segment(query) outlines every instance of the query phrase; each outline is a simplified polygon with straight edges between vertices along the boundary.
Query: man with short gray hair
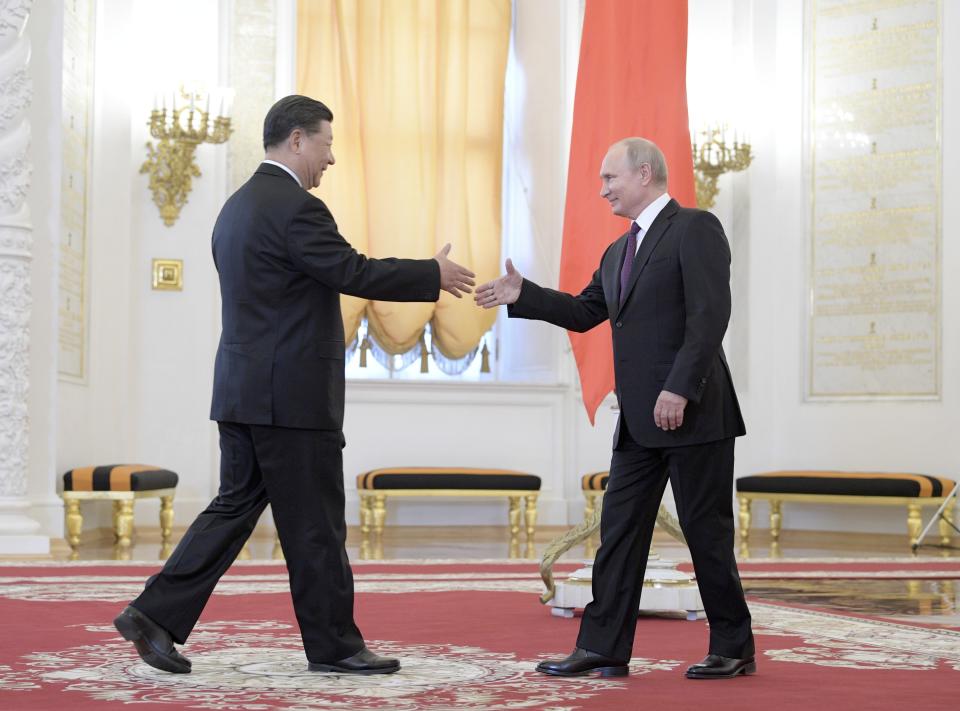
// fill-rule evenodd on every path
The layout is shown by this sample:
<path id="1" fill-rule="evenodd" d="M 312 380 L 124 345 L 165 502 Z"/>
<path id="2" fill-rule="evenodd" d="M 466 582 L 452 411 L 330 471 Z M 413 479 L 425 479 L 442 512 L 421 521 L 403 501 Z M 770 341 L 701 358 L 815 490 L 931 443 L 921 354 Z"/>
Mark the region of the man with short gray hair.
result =
<path id="1" fill-rule="evenodd" d="M 667 192 L 667 166 L 660 148 L 644 138 L 626 138 L 612 145 L 601 163 L 601 196 L 608 201 L 614 214 L 631 220 L 630 230 L 608 246 L 590 284 L 577 296 L 538 286 L 522 277 L 508 258 L 505 276 L 476 288 L 475 301 L 484 308 L 507 304 L 509 316 L 541 320 L 581 333 L 609 319 L 612 329 L 616 390 L 620 411 L 601 519 L 601 544 L 593 568 L 593 600 L 585 609 L 575 651 L 565 659 L 539 663 L 538 672 L 566 677 L 598 671 L 603 676 L 626 676 L 633 645 L 645 569 L 658 508 L 669 477 L 710 626 L 709 656 L 686 671 L 688 679 L 717 679 L 755 673 L 752 627 L 735 563 L 732 502 L 734 438 L 746 433 L 721 343 L 730 316 L 729 247 L 719 220 L 708 212 L 680 207 Z"/>

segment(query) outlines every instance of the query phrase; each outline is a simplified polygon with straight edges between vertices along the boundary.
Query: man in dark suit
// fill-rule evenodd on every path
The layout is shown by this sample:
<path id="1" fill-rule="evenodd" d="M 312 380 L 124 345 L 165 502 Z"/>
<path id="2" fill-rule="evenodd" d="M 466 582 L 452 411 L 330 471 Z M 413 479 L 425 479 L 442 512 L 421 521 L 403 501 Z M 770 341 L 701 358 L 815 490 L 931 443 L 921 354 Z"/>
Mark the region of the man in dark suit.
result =
<path id="1" fill-rule="evenodd" d="M 324 171 L 333 164 L 331 111 L 320 102 L 301 96 L 288 96 L 272 106 L 264 121 L 265 159 L 254 175 L 227 200 L 215 224 L 212 241 L 222 300 L 222 333 L 216 357 L 211 418 L 219 423 L 221 455 L 220 488 L 216 498 L 190 527 L 161 571 L 148 580 L 144 591 L 115 620 L 116 627 L 148 664 L 168 672 L 189 673 L 191 663 L 173 647 L 186 641 L 217 582 L 240 551 L 269 502 L 288 567 L 292 597 L 310 670 L 340 673 L 390 673 L 399 670 L 398 660 L 380 657 L 367 649 L 353 618 L 353 578 L 345 548 L 344 494 L 342 466 L 345 346 L 339 294 L 389 301 L 437 301 L 441 288 L 458 297 L 471 289 L 473 273 L 448 260 L 449 244 L 432 259 L 370 259 L 356 252 L 340 234 L 326 205 L 306 190 L 317 187 Z"/>
<path id="2" fill-rule="evenodd" d="M 647 139 L 629 138 L 612 145 L 601 165 L 602 197 L 608 200 L 614 213 L 632 220 L 630 231 L 608 246 L 590 284 L 577 296 L 541 287 L 523 278 L 507 259 L 507 274 L 476 289 L 475 300 L 486 309 L 506 303 L 511 317 L 543 320 L 582 333 L 609 319 L 612 326 L 616 388 L 620 410 L 601 522 L 601 544 L 593 568 L 593 601 L 585 608 L 576 650 L 566 659 L 540 663 L 538 670 L 547 674 L 572 675 L 598 670 L 604 675 L 627 675 L 645 569 L 659 505 L 668 477 L 676 499 L 678 516 L 689 546 L 710 628 L 709 656 L 686 671 L 689 678 L 727 678 L 755 671 L 751 618 L 744 600 L 733 551 L 734 537 L 732 499 L 734 438 L 746 433 L 721 343 L 730 316 L 729 247 L 719 221 L 709 212 L 683 208 L 666 193 L 667 167 L 661 151 Z"/>

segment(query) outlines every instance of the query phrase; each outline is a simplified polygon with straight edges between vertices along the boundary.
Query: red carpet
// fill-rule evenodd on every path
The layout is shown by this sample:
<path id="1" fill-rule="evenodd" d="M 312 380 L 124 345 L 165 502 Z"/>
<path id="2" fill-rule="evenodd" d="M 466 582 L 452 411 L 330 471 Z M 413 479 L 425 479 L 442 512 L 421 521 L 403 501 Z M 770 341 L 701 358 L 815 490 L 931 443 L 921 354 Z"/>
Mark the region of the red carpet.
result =
<path id="1" fill-rule="evenodd" d="M 0 610 L 4 633 L 0 639 L 0 709 L 110 709 L 133 703 L 137 709 L 273 709 L 373 711 L 543 709 L 744 709 L 955 709 L 960 687 L 960 632 L 926 625 L 903 624 L 751 600 L 758 646 L 758 675 L 721 682 L 689 681 L 681 676 L 686 665 L 704 655 L 707 637 L 705 622 L 644 618 L 639 623 L 631 677 L 607 681 L 595 677 L 556 679 L 533 672 L 537 659 L 567 654 L 574 645 L 578 621 L 555 618 L 536 600 L 539 582 L 534 564 L 357 564 L 357 619 L 372 649 L 401 657 L 402 672 L 384 677 L 340 677 L 307 673 L 281 564 L 236 565 L 225 577 L 184 651 L 193 661 L 192 675 L 168 675 L 141 664 L 130 645 L 117 637 L 109 621 L 138 590 L 155 565 L 100 565 L 0 566 Z"/>
<path id="2" fill-rule="evenodd" d="M 923 558 L 905 557 L 892 559 L 761 559 L 738 561 L 738 568 L 742 579 L 777 578 L 781 579 L 802 578 L 820 579 L 829 578 L 837 579 L 852 578 L 877 579 L 960 579 L 960 558 Z M 692 567 L 688 562 L 677 566 L 686 572 L 692 572 Z"/>

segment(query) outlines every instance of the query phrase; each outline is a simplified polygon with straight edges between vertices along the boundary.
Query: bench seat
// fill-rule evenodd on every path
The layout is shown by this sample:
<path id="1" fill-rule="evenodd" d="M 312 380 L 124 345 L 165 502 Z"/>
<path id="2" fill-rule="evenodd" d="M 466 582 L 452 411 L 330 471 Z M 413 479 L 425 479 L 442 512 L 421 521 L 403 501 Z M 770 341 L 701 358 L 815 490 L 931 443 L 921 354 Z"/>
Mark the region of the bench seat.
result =
<path id="1" fill-rule="evenodd" d="M 522 517 L 528 544 L 534 535 L 537 515 L 537 500 L 541 484 L 540 477 L 527 473 L 503 469 L 452 467 L 390 467 L 371 470 L 357 476 L 357 491 L 360 498 L 361 531 L 364 542 L 368 542 L 371 531 L 379 538 L 383 533 L 386 514 L 386 502 L 388 498 L 401 496 L 444 497 L 460 498 L 471 497 L 505 497 L 508 501 L 508 515 L 512 543 L 516 542 L 520 534 Z"/>
<path id="2" fill-rule="evenodd" d="M 751 502 L 760 498 L 770 502 L 770 534 L 773 541 L 778 541 L 781 530 L 783 502 L 806 503 L 828 503 L 870 505 L 898 505 L 907 507 L 907 527 L 910 544 L 915 544 L 922 530 L 921 507 L 926 506 L 940 506 L 955 487 L 955 481 L 942 477 L 911 473 L 786 470 L 761 473 L 737 479 L 736 486 L 739 505 L 740 538 L 743 545 L 748 541 L 751 518 Z M 938 522 L 942 545 L 950 545 L 950 525 L 946 519 Z M 954 506 L 952 500 L 945 511 L 946 518 L 951 520 Z"/>
<path id="3" fill-rule="evenodd" d="M 136 500 L 146 498 L 159 498 L 161 503 L 159 516 L 162 542 L 162 553 L 169 553 L 171 532 L 174 517 L 173 502 L 178 476 L 175 472 L 157 466 L 138 464 L 113 464 L 107 465 L 79 467 L 64 472 L 62 497 L 65 504 L 65 519 L 68 542 L 72 550 L 72 557 L 77 557 L 83 523 L 79 502 L 93 500 L 109 500 L 113 502 L 113 521 L 115 540 L 120 558 L 125 559 L 129 553 L 133 534 L 133 507 Z"/>

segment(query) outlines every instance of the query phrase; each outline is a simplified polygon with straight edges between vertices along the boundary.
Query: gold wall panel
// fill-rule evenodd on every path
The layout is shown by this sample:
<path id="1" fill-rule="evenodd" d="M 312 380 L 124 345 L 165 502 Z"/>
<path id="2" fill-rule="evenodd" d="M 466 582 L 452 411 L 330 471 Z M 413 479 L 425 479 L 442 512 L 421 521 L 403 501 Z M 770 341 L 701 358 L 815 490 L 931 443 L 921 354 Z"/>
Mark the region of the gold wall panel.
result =
<path id="1" fill-rule="evenodd" d="M 936 398 L 940 396 L 940 215 L 941 9 L 937 0 L 810 0 L 808 4 L 807 62 L 808 94 L 806 125 L 807 161 L 810 177 L 810 252 L 806 396 L 811 399 Z"/>

